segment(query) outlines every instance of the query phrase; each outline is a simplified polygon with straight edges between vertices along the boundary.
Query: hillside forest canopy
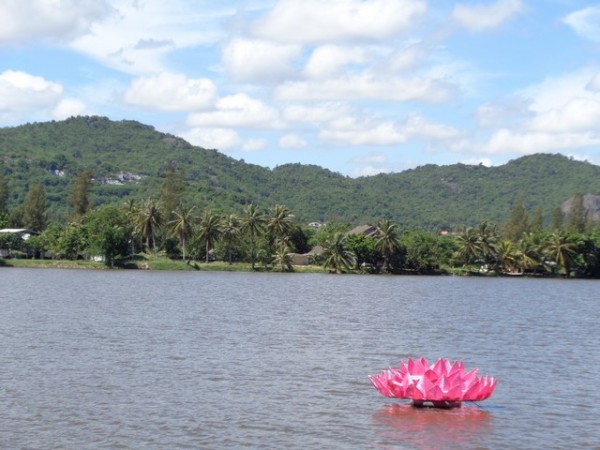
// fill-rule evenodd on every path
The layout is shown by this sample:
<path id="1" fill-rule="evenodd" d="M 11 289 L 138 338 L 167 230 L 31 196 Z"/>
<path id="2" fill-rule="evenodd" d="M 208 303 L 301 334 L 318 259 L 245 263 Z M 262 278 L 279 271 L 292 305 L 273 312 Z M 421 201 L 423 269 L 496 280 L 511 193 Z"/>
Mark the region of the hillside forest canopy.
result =
<path id="1" fill-rule="evenodd" d="M 600 263 L 598 215 L 599 167 L 557 155 L 532 155 L 492 169 L 482 166 L 426 166 L 405 172 L 352 179 L 316 166 L 289 164 L 272 170 L 234 160 L 216 151 L 194 147 L 180 139 L 132 121 L 115 122 L 100 117 L 80 117 L 62 121 L 0 129 L 0 228 L 25 229 L 33 234 L 27 241 L 13 233 L 0 233 L 0 249 L 10 249 L 10 256 L 44 257 L 74 259 L 100 257 L 111 266 L 147 253 L 188 261 L 246 262 L 255 270 L 293 270 L 294 255 L 307 255 L 311 262 L 334 272 L 440 273 L 459 268 L 469 273 L 489 273 L 579 276 L 598 276 Z M 369 233 L 352 231 L 358 225 L 368 225 Z"/>

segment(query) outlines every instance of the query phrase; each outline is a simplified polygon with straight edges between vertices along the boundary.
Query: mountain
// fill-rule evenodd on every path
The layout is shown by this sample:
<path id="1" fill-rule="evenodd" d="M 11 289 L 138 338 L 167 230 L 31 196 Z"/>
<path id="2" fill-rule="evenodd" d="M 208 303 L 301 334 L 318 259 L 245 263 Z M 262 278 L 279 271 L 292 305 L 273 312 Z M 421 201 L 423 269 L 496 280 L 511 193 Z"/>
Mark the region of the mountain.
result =
<path id="1" fill-rule="evenodd" d="M 10 205 L 14 207 L 22 202 L 30 184 L 44 182 L 51 216 L 58 219 L 68 212 L 67 199 L 76 174 L 85 169 L 93 170 L 95 185 L 92 192 L 93 204 L 121 203 L 127 198 L 141 199 L 158 195 L 168 163 L 173 162 L 186 179 L 186 198 L 201 210 L 207 207 L 224 212 L 238 212 L 251 201 L 266 208 L 282 203 L 292 210 L 300 222 L 331 221 L 359 224 L 390 218 L 403 226 L 436 229 L 444 227 L 454 228 L 489 220 L 499 223 L 507 220 L 516 202 L 522 197 L 530 214 L 541 205 L 548 221 L 554 209 L 579 193 L 600 195 L 600 167 L 560 155 L 538 154 L 519 158 L 497 167 L 457 164 L 445 166 L 427 165 L 402 172 L 353 179 L 314 165 L 288 164 L 270 169 L 236 160 L 216 151 L 193 146 L 179 137 L 159 132 L 149 126 L 133 121 L 112 121 L 103 117 L 74 117 L 65 121 L 28 124 L 0 129 L 0 171 L 8 181 L 11 194 Z"/>

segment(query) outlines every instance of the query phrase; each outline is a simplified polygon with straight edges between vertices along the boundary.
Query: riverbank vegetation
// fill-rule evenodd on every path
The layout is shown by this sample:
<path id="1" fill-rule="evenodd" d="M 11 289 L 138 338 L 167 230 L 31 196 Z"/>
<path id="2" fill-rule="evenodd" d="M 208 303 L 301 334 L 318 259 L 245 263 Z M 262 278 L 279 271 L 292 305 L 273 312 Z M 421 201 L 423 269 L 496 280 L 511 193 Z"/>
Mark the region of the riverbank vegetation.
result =
<path id="1" fill-rule="evenodd" d="M 12 210 L 7 207 L 5 182 L 0 176 L 0 229 L 12 224 L 16 231 L 0 233 L 0 247 L 10 259 L 4 265 L 44 267 L 112 267 L 146 269 L 187 270 L 325 271 L 339 273 L 443 274 L 456 273 L 486 275 L 592 277 L 600 277 L 600 227 L 585 210 L 581 193 L 574 197 L 568 215 L 556 213 L 550 226 L 544 225 L 540 208 L 529 215 L 523 199 L 519 201 L 505 222 L 499 225 L 485 220 L 477 226 L 454 230 L 401 229 L 394 221 L 387 219 L 356 229 L 350 224 L 331 222 L 319 227 L 298 224 L 292 211 L 280 204 L 265 209 L 251 203 L 240 211 L 200 210 L 184 201 L 185 183 L 174 166 L 169 166 L 159 198 L 149 198 L 143 201 L 127 200 L 119 205 L 104 205 L 94 208 L 89 200 L 89 192 L 93 185 L 90 171 L 82 171 L 70 190 L 70 212 L 62 221 L 47 221 L 44 185 L 33 185 L 22 205 Z"/>

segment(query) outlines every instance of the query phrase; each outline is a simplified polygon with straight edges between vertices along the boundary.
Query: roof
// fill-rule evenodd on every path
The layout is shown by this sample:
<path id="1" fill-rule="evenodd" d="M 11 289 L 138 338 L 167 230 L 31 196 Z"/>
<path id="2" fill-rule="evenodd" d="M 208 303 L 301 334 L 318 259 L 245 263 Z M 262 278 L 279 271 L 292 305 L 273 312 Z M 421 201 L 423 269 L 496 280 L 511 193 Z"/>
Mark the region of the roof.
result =
<path id="1" fill-rule="evenodd" d="M 348 235 L 358 235 L 373 236 L 377 231 L 377 227 L 370 225 L 360 225 L 362 226 L 358 226 L 351 230 L 346 233 Z"/>
<path id="2" fill-rule="evenodd" d="M 8 228 L 4 228 L 6 229 L 0 229 L 0 233 L 22 233 L 29 232 L 30 234 L 30 230 L 26 229 Z"/>

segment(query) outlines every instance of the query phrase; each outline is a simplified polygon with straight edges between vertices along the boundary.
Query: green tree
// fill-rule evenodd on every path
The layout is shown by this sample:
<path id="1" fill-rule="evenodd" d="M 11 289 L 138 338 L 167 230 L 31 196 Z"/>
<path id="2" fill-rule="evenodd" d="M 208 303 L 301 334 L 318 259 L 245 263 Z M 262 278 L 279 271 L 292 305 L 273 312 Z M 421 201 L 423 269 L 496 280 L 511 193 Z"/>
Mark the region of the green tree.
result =
<path id="1" fill-rule="evenodd" d="M 519 248 L 512 240 L 504 239 L 497 243 L 496 247 L 497 259 L 500 270 L 505 273 L 518 273 L 521 269 L 521 261 Z"/>
<path id="2" fill-rule="evenodd" d="M 292 232 L 296 227 L 291 213 L 289 209 L 283 205 L 276 205 L 271 211 L 270 215 L 267 219 L 267 223 L 266 227 L 271 236 L 275 239 L 288 241 Z"/>
<path id="3" fill-rule="evenodd" d="M 407 267 L 418 272 L 430 272 L 434 270 L 440 265 L 441 257 L 441 249 L 438 238 L 431 233 L 423 230 L 415 230 L 404 233 L 401 242 L 406 249 L 407 257 Z"/>
<path id="4" fill-rule="evenodd" d="M 397 226 L 393 221 L 385 219 L 379 222 L 375 236 L 376 247 L 381 253 L 383 257 L 383 271 L 390 271 L 394 269 L 391 265 L 390 262 L 392 256 L 401 249 L 401 246 L 398 233 Z"/>
<path id="5" fill-rule="evenodd" d="M 250 204 L 245 210 L 242 219 L 242 223 L 241 230 L 248 233 L 251 264 L 253 270 L 255 269 L 256 251 L 255 252 L 256 240 L 259 234 L 263 232 L 266 222 L 266 217 L 260 211 L 255 204 Z"/>
<path id="6" fill-rule="evenodd" d="M 189 238 L 193 233 L 193 225 L 195 222 L 195 218 L 193 214 L 195 208 L 181 205 L 174 211 L 174 218 L 169 223 L 172 233 L 178 237 L 182 252 L 182 259 L 186 261 L 186 246 Z"/>
<path id="7" fill-rule="evenodd" d="M 552 231 L 557 231 L 561 230 L 563 226 L 564 216 L 560 205 L 553 210 L 552 217 Z"/>
<path id="8" fill-rule="evenodd" d="M 43 231 L 47 224 L 46 205 L 46 198 L 44 186 L 40 183 L 34 185 L 30 188 L 23 204 L 23 223 L 26 228 L 38 232 Z"/>
<path id="9" fill-rule="evenodd" d="M 156 241 L 156 237 L 157 233 L 164 222 L 162 213 L 158 203 L 152 199 L 148 199 L 143 202 L 140 208 L 136 209 L 135 228 L 136 231 L 145 242 L 147 252 L 148 251 L 156 251 L 157 246 Z"/>
<path id="10" fill-rule="evenodd" d="M 512 210 L 510 219 L 505 226 L 504 234 L 506 238 L 516 243 L 528 230 L 528 214 L 525 208 L 525 203 L 523 198 L 521 196 Z"/>
<path id="11" fill-rule="evenodd" d="M 88 254 L 96 256 L 102 256 L 106 264 L 112 266 L 116 257 L 125 255 L 128 250 L 128 223 L 126 214 L 116 206 L 112 205 L 105 205 L 97 209 L 90 211 L 84 218 L 84 224 L 86 229 L 88 250 Z"/>
<path id="12" fill-rule="evenodd" d="M 164 215 L 167 222 L 169 222 L 175 219 L 175 212 L 178 208 L 182 200 L 185 193 L 185 184 L 183 174 L 177 170 L 175 163 L 168 162 L 165 175 L 160 193 L 160 199 L 163 206 Z"/>
<path id="13" fill-rule="evenodd" d="M 529 231 L 536 233 L 541 232 L 544 230 L 544 221 L 543 214 L 544 214 L 542 205 L 536 209 L 536 210 L 529 226 Z"/>
<path id="14" fill-rule="evenodd" d="M 336 232 L 325 244 L 323 255 L 324 261 L 324 266 L 327 268 L 333 268 L 336 273 L 342 273 L 346 271 L 351 267 L 355 257 L 354 253 L 347 248 L 347 235 L 339 232 Z"/>
<path id="15" fill-rule="evenodd" d="M 6 177 L 0 174 L 0 217 L 5 216 L 8 212 L 9 189 L 8 184 Z"/>
<path id="16" fill-rule="evenodd" d="M 567 231 L 578 233 L 583 233 L 585 232 L 587 220 L 586 219 L 586 214 L 584 204 L 584 197 L 582 193 L 577 193 L 572 199 L 567 218 Z"/>
<path id="17" fill-rule="evenodd" d="M 233 252 L 234 246 L 238 244 L 240 239 L 241 228 L 241 224 L 239 219 L 236 214 L 231 214 L 223 219 L 222 228 L 222 240 L 225 244 L 226 247 L 228 264 L 231 265 L 233 262 Z"/>
<path id="18" fill-rule="evenodd" d="M 476 230 L 472 228 L 469 228 L 456 236 L 456 241 L 458 246 L 457 255 L 458 260 L 466 267 L 472 270 L 472 266 L 479 260 L 481 252 L 480 242 Z"/>
<path id="19" fill-rule="evenodd" d="M 210 252 L 214 246 L 214 244 L 218 241 L 222 234 L 221 222 L 221 218 L 210 210 L 206 210 L 203 215 L 200 222 L 198 232 L 198 238 L 205 243 L 205 262 L 208 264 L 210 260 Z"/>
<path id="20" fill-rule="evenodd" d="M 79 222 L 71 222 L 63 230 L 58 241 L 58 245 L 54 248 L 56 256 L 60 258 L 73 259 L 77 259 L 84 256 L 88 245 L 87 235 L 85 227 Z"/>
<path id="21" fill-rule="evenodd" d="M 564 270 L 566 276 L 569 277 L 570 275 L 577 249 L 577 244 L 570 233 L 562 231 L 551 233 L 547 238 L 544 249 L 546 258 L 553 262 L 557 270 Z"/>
<path id="22" fill-rule="evenodd" d="M 85 170 L 78 174 L 69 197 L 69 204 L 73 211 L 74 216 L 77 218 L 81 217 L 89 211 L 91 207 L 89 199 L 89 191 L 92 185 L 92 172 L 89 170 Z"/>
<path id="23" fill-rule="evenodd" d="M 346 244 L 347 248 L 355 255 L 356 270 L 360 270 L 375 271 L 380 254 L 376 247 L 375 241 L 373 237 L 362 234 L 347 235 Z"/>
<path id="24" fill-rule="evenodd" d="M 283 240 L 277 247 L 276 252 L 273 256 L 273 265 L 278 268 L 279 271 L 284 272 L 292 272 L 293 268 L 290 253 L 290 249 L 288 245 Z"/>
<path id="25" fill-rule="evenodd" d="M 543 267 L 543 249 L 545 244 L 543 232 L 532 232 L 526 234 L 519 242 L 518 244 L 520 260 L 520 266 L 523 271 L 530 270 L 535 270 L 539 267 Z"/>
<path id="26" fill-rule="evenodd" d="M 477 226 L 476 230 L 479 252 L 480 252 L 479 256 L 485 264 L 495 266 L 497 259 L 496 244 L 498 237 L 497 229 L 496 225 L 488 221 L 483 221 Z"/>

